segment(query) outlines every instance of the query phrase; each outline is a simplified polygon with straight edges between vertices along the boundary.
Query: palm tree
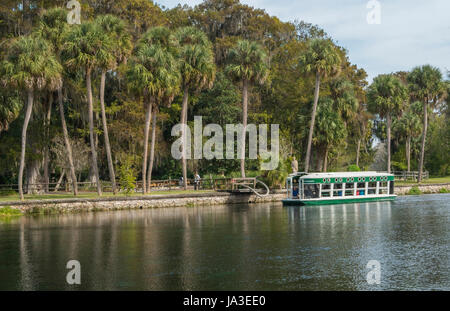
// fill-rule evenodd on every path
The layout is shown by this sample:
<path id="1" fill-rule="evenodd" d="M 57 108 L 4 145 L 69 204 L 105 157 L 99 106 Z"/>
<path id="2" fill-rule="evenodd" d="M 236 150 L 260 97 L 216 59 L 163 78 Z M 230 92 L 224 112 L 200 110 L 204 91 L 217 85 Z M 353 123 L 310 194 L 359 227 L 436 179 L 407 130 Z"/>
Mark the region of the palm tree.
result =
<path id="1" fill-rule="evenodd" d="M 421 109 L 420 108 L 423 104 L 420 102 L 414 102 L 409 108 L 402 116 L 400 119 L 396 120 L 394 126 L 398 132 L 402 133 L 406 138 L 406 143 L 405 147 L 406 149 L 407 171 L 409 174 L 411 167 L 411 144 L 412 138 L 418 137 L 420 133 L 422 128 L 420 122 L 420 117 L 416 112 L 417 108 Z"/>
<path id="2" fill-rule="evenodd" d="M 183 139 L 182 150 L 182 169 L 183 173 L 184 189 L 187 190 L 186 145 L 186 137 L 184 129 L 187 125 L 187 113 L 189 94 L 189 90 L 198 91 L 206 87 L 211 87 L 215 77 L 215 66 L 212 45 L 205 34 L 201 31 L 194 27 L 184 27 L 177 30 L 175 35 L 179 43 L 179 48 L 178 55 L 180 64 L 181 86 L 183 93 L 181 116 L 180 118 L 183 129 L 182 135 Z"/>
<path id="3" fill-rule="evenodd" d="M 100 27 L 92 22 L 76 25 L 72 25 L 71 29 L 67 34 L 62 55 L 66 66 L 75 70 L 83 67 L 85 75 L 87 94 L 90 142 L 92 161 L 92 167 L 95 175 L 98 195 L 102 195 L 101 185 L 97 161 L 97 153 L 95 145 L 94 130 L 93 100 L 91 79 L 92 73 L 108 56 L 109 46 L 110 42 Z"/>
<path id="4" fill-rule="evenodd" d="M 152 110 L 158 99 L 164 96 L 167 90 L 177 86 L 179 82 L 179 69 L 176 55 L 176 51 L 178 42 L 168 28 L 164 27 L 156 27 L 147 31 L 139 41 L 131 59 L 127 73 L 129 88 L 138 94 L 143 96 L 146 106 L 146 117 L 144 131 L 144 146 L 142 172 L 143 182 L 143 192 L 147 193 L 147 180 L 146 175 L 148 155 L 148 144 L 150 124 L 152 117 Z"/>
<path id="5" fill-rule="evenodd" d="M 324 150 L 323 155 L 323 164 L 322 171 L 326 173 L 328 162 L 328 155 L 331 148 L 341 143 L 347 135 L 346 126 L 340 115 L 339 111 L 334 108 L 335 104 L 331 98 L 321 99 L 321 104 L 318 108 L 317 113 L 316 133 L 314 141 L 317 145 L 322 146 Z"/>
<path id="6" fill-rule="evenodd" d="M 408 96 L 407 88 L 403 84 L 400 79 L 393 75 L 387 75 L 385 74 L 375 77 L 372 83 L 369 87 L 367 95 L 368 99 L 368 110 L 373 113 L 377 113 L 382 118 L 386 118 L 387 142 L 387 173 L 391 172 L 390 164 L 391 160 L 391 135 L 392 117 L 399 114 L 403 109 Z"/>
<path id="7" fill-rule="evenodd" d="M 356 116 L 359 105 L 354 86 L 350 81 L 342 77 L 338 77 L 330 81 L 330 97 L 333 99 L 334 107 L 340 114 L 344 122 L 348 123 L 348 122 L 353 120 Z"/>
<path id="8" fill-rule="evenodd" d="M 61 62 L 61 48 L 64 43 L 64 39 L 68 31 L 67 16 L 67 11 L 61 8 L 54 8 L 47 11 L 42 15 L 39 26 L 37 30 L 37 34 L 51 43 L 54 49 L 56 57 Z M 72 151 L 65 118 L 62 87 L 63 89 L 63 81 L 57 91 L 59 108 L 64 140 L 65 144 L 73 187 L 74 196 L 78 195 L 77 180 Z"/>
<path id="9" fill-rule="evenodd" d="M 421 182 L 423 170 L 426 138 L 428 123 L 428 107 L 435 105 L 439 99 L 439 95 L 443 94 L 444 88 L 442 80 L 442 74 L 438 68 L 427 65 L 415 67 L 407 77 L 407 80 L 409 84 L 409 88 L 412 95 L 416 100 L 423 101 L 423 132 L 421 146 L 421 152 L 420 154 L 418 182 Z"/>
<path id="10" fill-rule="evenodd" d="M 163 106 L 163 105 L 170 106 L 170 105 L 174 98 L 175 94 L 179 92 L 179 80 L 177 83 L 170 86 L 165 90 L 165 94 L 159 99 L 158 99 L 153 107 L 153 111 L 152 116 L 153 114 L 152 125 L 152 134 L 150 152 L 150 156 L 147 174 L 147 192 L 151 192 L 151 181 L 154 162 L 155 151 L 156 139 L 156 133 L 157 117 L 159 112 L 159 108 Z M 179 76 L 176 77 L 179 79 Z"/>
<path id="11" fill-rule="evenodd" d="M 6 59 L 2 65 L 2 81 L 7 84 L 17 87 L 25 93 L 27 98 L 27 103 L 22 134 L 22 138 L 20 164 L 18 179 L 20 199 L 24 199 L 22 186 L 23 178 L 23 172 L 25 164 L 26 140 L 27 130 L 32 111 L 35 91 L 40 90 L 46 87 L 54 90 L 60 87 L 61 83 L 61 78 L 62 66 L 57 60 L 49 43 L 38 36 L 31 35 L 20 37 L 13 42 L 10 47 Z"/>
<path id="12" fill-rule="evenodd" d="M 101 68 L 100 101 L 102 121 L 109 173 L 113 192 L 115 194 L 117 190 L 116 185 L 114 168 L 113 164 L 110 144 L 106 117 L 104 97 L 105 93 L 106 75 L 107 71 L 116 69 L 119 63 L 126 61 L 130 54 L 132 49 L 131 36 L 124 21 L 112 15 L 105 15 L 97 17 L 95 21 L 106 36 L 105 39 L 111 41 L 107 45 L 110 50 L 105 50 L 105 54 L 100 54 L 99 65 Z"/>
<path id="13" fill-rule="evenodd" d="M 242 116 L 243 128 L 241 136 L 241 148 L 240 152 L 241 158 L 241 176 L 245 178 L 245 161 L 246 139 L 247 116 L 248 106 L 248 90 L 254 82 L 255 83 L 263 84 L 268 75 L 267 55 L 263 47 L 257 43 L 244 40 L 242 40 L 237 42 L 236 46 L 230 50 L 229 55 L 230 64 L 226 68 L 226 72 L 235 79 L 242 82 L 242 103 L 243 109 Z"/>
<path id="14" fill-rule="evenodd" d="M 361 149 L 361 143 L 365 144 L 369 133 L 370 136 L 370 122 L 371 116 L 369 112 L 367 111 L 364 103 L 359 103 L 357 111 L 355 117 L 351 123 L 354 129 L 357 141 L 356 160 L 356 166 L 360 167 L 359 166 Z"/>
<path id="15" fill-rule="evenodd" d="M 338 73 L 342 61 L 339 53 L 335 45 L 328 39 L 314 39 L 309 42 L 307 51 L 302 55 L 300 57 L 300 65 L 306 73 L 315 73 L 315 84 L 314 101 L 311 116 L 311 122 L 309 132 L 305 162 L 305 172 L 308 172 L 311 152 L 311 146 L 312 142 L 315 119 L 319 97 L 320 84 L 321 80 L 329 75 Z"/>

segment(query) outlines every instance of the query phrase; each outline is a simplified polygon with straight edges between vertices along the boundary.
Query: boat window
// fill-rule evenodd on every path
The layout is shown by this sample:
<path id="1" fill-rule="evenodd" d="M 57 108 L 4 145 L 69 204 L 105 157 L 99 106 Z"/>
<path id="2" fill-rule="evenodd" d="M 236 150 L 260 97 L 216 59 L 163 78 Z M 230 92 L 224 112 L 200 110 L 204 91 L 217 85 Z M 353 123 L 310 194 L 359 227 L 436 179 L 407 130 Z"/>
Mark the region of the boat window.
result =
<path id="1" fill-rule="evenodd" d="M 331 190 L 331 184 L 322 184 L 322 190 Z"/>
<path id="2" fill-rule="evenodd" d="M 304 195 L 305 199 L 318 198 L 319 198 L 320 191 L 319 188 L 319 184 L 305 184 L 304 187 Z"/>
<path id="3" fill-rule="evenodd" d="M 368 187 L 371 188 L 376 188 L 377 182 L 369 182 Z"/>
<path id="4" fill-rule="evenodd" d="M 376 188 L 369 188 L 368 191 L 368 195 L 375 195 L 376 193 Z"/>
<path id="5" fill-rule="evenodd" d="M 387 181 L 383 181 L 379 183 L 379 189 L 378 194 L 380 195 L 384 195 L 388 194 L 388 185 Z"/>
<path id="6" fill-rule="evenodd" d="M 366 183 L 362 182 L 357 184 L 357 188 L 361 189 L 365 189 L 365 184 Z"/>
<path id="7" fill-rule="evenodd" d="M 333 195 L 334 197 L 338 197 L 343 195 L 342 192 L 342 190 L 335 190 L 334 192 L 333 190 Z"/>
<path id="8" fill-rule="evenodd" d="M 326 191 L 321 193 L 321 197 L 330 197 L 331 195 L 330 191 Z"/>
<path id="9" fill-rule="evenodd" d="M 346 189 L 353 189 L 354 187 L 354 183 L 346 183 Z"/>
<path id="10" fill-rule="evenodd" d="M 335 183 L 333 187 L 334 191 L 333 192 L 333 197 L 336 197 L 343 196 L 343 190 L 342 192 L 343 184 L 341 183 Z"/>
<path id="11" fill-rule="evenodd" d="M 345 196 L 353 196 L 354 195 L 354 191 L 352 190 L 346 190 L 345 192 Z"/>

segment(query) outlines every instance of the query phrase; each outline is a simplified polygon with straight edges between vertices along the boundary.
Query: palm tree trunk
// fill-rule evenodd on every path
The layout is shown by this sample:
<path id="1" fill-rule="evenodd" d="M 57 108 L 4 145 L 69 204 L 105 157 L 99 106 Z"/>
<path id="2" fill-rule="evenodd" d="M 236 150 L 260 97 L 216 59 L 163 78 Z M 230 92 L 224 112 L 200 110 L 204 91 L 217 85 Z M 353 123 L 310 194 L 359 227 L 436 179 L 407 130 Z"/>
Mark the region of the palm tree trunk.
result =
<path id="1" fill-rule="evenodd" d="M 358 139 L 357 146 L 356 161 L 356 166 L 360 167 L 359 166 L 360 150 L 361 143 L 361 139 Z"/>
<path id="2" fill-rule="evenodd" d="M 187 190 L 187 177 L 186 148 L 188 147 L 186 143 L 187 142 L 186 137 L 185 128 L 187 125 L 187 111 L 189 92 L 188 87 L 186 87 L 185 86 L 184 93 L 182 104 L 181 118 L 182 130 L 182 138 L 183 136 L 182 145 L 182 164 L 183 184 L 184 190 Z"/>
<path id="3" fill-rule="evenodd" d="M 424 109 L 423 113 L 424 117 L 423 122 L 423 134 L 422 138 L 421 149 L 419 165 L 418 181 L 419 183 L 422 181 L 422 177 L 424 161 L 425 146 L 426 140 L 428 118 L 427 111 L 428 97 L 427 97 L 424 103 Z"/>
<path id="4" fill-rule="evenodd" d="M 245 161 L 246 139 L 246 133 L 247 121 L 248 99 L 248 82 L 245 78 L 243 81 L 243 115 L 242 120 L 243 126 L 241 138 L 240 163 L 241 173 L 241 177 L 245 178 Z"/>
<path id="5" fill-rule="evenodd" d="M 88 68 L 86 74 L 86 83 L 88 95 L 88 106 L 89 120 L 90 140 L 92 160 L 93 161 L 92 166 L 96 178 L 97 192 L 100 197 L 102 193 L 100 179 L 99 177 L 99 173 L 97 161 L 97 156 L 95 140 L 94 135 L 94 123 L 93 106 L 93 102 L 91 82 L 91 70 L 92 69 Z"/>
<path id="6" fill-rule="evenodd" d="M 311 117 L 311 121 L 308 139 L 306 155 L 305 162 L 305 172 L 308 172 L 310 159 L 312 141 L 314 126 L 317 107 L 319 97 L 320 81 L 320 75 L 318 71 L 316 74 L 315 92 L 314 95 L 314 101 L 312 113 Z"/>
<path id="7" fill-rule="evenodd" d="M 387 121 L 387 173 L 390 173 L 391 171 L 391 166 L 390 168 L 391 160 L 391 116 L 389 112 L 386 117 Z"/>
<path id="8" fill-rule="evenodd" d="M 152 173 L 154 161 L 155 146 L 156 132 L 156 127 L 157 111 L 158 110 L 154 109 L 152 123 L 152 136 L 150 152 L 150 158 L 147 175 L 147 183 L 148 193 L 151 189 L 151 183 Z"/>
<path id="9" fill-rule="evenodd" d="M 117 191 L 116 185 L 114 168 L 112 159 L 111 150 L 108 131 L 106 116 L 105 109 L 104 96 L 105 90 L 106 76 L 106 72 L 107 71 L 103 70 L 101 75 L 100 94 L 101 113 L 104 135 L 106 152 L 107 156 L 109 174 L 110 176 L 110 180 L 112 184 L 112 190 L 115 195 Z"/>
<path id="10" fill-rule="evenodd" d="M 47 146 L 45 146 L 44 155 L 44 179 L 45 183 L 44 187 L 45 193 L 49 193 L 49 180 L 50 182 L 49 175 L 49 150 L 50 130 L 50 125 L 51 115 L 53 100 L 53 94 L 51 91 L 49 94 L 48 107 L 46 116 L 45 121 L 45 134 Z"/>
<path id="11" fill-rule="evenodd" d="M 149 132 L 151 119 L 152 109 L 152 100 L 149 100 L 147 106 L 145 123 L 144 132 L 144 143 L 143 164 L 142 171 L 143 193 L 145 194 L 147 193 L 146 180 L 147 161 L 148 155 L 148 146 Z"/>
<path id="12" fill-rule="evenodd" d="M 323 168 L 323 172 L 327 172 L 327 167 L 328 163 L 327 158 L 328 160 L 328 146 L 326 146 L 325 149 L 324 159 L 323 162 L 324 160 Z"/>
<path id="13" fill-rule="evenodd" d="M 408 135 L 406 142 L 406 149 L 407 167 L 407 171 L 409 174 L 410 170 L 410 166 L 411 150 L 411 135 Z"/>
<path id="14" fill-rule="evenodd" d="M 34 100 L 33 95 L 33 90 L 28 90 L 28 92 L 27 107 L 23 126 L 22 133 L 21 154 L 18 181 L 19 192 L 21 200 L 24 200 L 23 190 L 22 186 L 23 180 L 23 174 L 25 163 L 26 141 L 27 128 L 28 126 L 32 111 L 33 101 Z"/>
<path id="15" fill-rule="evenodd" d="M 62 126 L 64 140 L 68 159 L 69 162 L 70 172 L 72 178 L 74 195 L 78 195 L 77 181 L 74 164 L 73 159 L 72 150 L 68 134 L 67 126 L 65 118 L 64 108 L 63 101 L 62 87 L 58 89 L 58 101 Z"/>

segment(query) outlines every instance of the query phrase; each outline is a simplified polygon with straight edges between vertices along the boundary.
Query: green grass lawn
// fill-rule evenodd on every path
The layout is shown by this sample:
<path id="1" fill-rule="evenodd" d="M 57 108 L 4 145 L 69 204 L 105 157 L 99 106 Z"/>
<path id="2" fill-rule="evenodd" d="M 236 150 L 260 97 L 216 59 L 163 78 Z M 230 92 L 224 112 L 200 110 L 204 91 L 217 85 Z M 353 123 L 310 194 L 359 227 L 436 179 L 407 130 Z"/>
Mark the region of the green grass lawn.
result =
<path id="1" fill-rule="evenodd" d="M 446 183 L 450 183 L 450 176 L 445 176 L 447 177 L 432 177 L 426 180 L 424 180 L 420 183 L 423 184 L 433 184 Z M 417 184 L 417 182 L 413 181 L 398 181 L 397 180 L 396 185 L 406 185 Z"/>
<path id="2" fill-rule="evenodd" d="M 80 198 L 100 198 L 95 192 L 79 192 L 78 196 L 75 197 L 73 194 L 67 193 L 55 193 L 35 195 L 25 195 L 25 200 L 50 200 L 57 199 Z M 151 193 L 144 195 L 147 196 L 156 195 L 183 194 L 202 193 L 213 192 L 210 190 L 200 190 L 196 191 L 192 190 L 172 190 L 170 191 L 152 191 Z M 20 201 L 20 198 L 18 194 L 10 194 L 12 195 L 0 196 L 0 202 Z M 114 195 L 110 192 L 104 192 L 101 198 L 118 197 L 126 197 L 127 195 L 123 193 L 119 193 Z M 144 196 L 142 193 L 133 193 L 127 196 Z"/>

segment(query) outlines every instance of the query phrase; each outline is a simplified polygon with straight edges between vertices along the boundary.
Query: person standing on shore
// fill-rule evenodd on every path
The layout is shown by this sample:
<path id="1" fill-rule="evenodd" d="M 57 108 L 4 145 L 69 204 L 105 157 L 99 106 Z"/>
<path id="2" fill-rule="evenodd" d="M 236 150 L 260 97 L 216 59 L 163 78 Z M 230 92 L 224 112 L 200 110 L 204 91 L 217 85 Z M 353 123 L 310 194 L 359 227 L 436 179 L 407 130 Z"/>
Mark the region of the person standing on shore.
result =
<path id="1" fill-rule="evenodd" d="M 199 174 L 198 173 L 197 171 L 194 176 L 194 190 L 199 190 L 199 187 L 201 178 Z"/>

